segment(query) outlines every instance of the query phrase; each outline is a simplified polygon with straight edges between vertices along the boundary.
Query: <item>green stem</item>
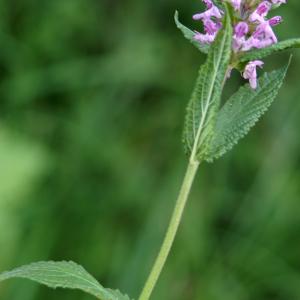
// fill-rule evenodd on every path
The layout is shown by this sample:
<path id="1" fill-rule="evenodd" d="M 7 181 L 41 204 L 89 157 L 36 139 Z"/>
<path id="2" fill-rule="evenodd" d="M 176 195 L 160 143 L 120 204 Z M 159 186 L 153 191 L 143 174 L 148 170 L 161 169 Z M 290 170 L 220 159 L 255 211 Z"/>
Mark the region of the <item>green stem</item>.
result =
<path id="1" fill-rule="evenodd" d="M 165 237 L 162 245 L 160 249 L 159 253 L 153 266 L 149 276 L 140 295 L 139 300 L 147 300 L 149 299 L 164 266 L 170 251 L 176 235 L 179 225 L 181 221 L 184 209 L 197 171 L 200 162 L 190 162 L 187 169 L 176 203 Z"/>

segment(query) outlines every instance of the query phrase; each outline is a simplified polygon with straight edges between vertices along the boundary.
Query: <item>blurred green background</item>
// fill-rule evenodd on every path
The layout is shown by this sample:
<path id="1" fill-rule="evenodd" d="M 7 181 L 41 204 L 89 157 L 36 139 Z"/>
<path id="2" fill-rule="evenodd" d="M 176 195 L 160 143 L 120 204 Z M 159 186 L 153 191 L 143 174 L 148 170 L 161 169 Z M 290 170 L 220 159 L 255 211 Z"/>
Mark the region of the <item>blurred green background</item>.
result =
<path id="1" fill-rule="evenodd" d="M 181 21 L 197 30 L 199 25 L 191 20 L 191 15 L 203 7 L 200 1 L 158 0 L 0 0 L 0 271 L 34 261 L 45 260 L 73 260 L 81 264 L 105 286 L 120 289 L 136 298 L 147 276 L 161 241 L 184 173 L 187 160 L 182 150 L 181 135 L 185 107 L 192 89 L 198 68 L 205 58 L 182 37 L 175 27 L 173 17 L 174 10 L 179 8 Z M 299 137 L 300 119 L 299 85 L 300 53 L 295 51 L 288 77 L 277 100 L 270 111 L 248 137 L 221 160 L 212 165 L 202 164 L 174 247 L 152 299 L 189 300 L 293 300 L 300 299 L 300 141 Z M 88 300 L 93 298 L 80 292 L 64 290 L 53 291 L 28 281 L 14 280 L 0 284 L 0 300 Z M 280 11 L 286 21 L 276 29 L 280 39 L 299 36 L 299 21 L 300 1 L 290 1 Z M 289 59 L 286 52 L 266 60 L 265 71 L 282 66 Z M 228 93 L 242 82 L 238 73 L 234 73 Z"/>

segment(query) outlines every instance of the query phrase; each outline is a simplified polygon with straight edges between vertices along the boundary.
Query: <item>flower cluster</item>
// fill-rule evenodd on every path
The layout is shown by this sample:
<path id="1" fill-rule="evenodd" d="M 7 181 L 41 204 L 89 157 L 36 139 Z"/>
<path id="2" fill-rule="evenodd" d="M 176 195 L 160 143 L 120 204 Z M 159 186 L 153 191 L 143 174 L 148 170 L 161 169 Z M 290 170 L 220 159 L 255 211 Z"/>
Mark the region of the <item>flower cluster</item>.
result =
<path id="1" fill-rule="evenodd" d="M 286 0 L 228 0 L 233 7 L 235 12 L 234 31 L 232 48 L 235 53 L 244 52 L 253 49 L 258 49 L 267 47 L 277 42 L 277 38 L 273 30 L 273 27 L 281 23 L 282 19 L 279 15 L 268 19 L 267 16 L 270 10 L 277 7 L 286 2 Z M 214 41 L 218 32 L 222 26 L 222 19 L 224 15 L 223 11 L 213 3 L 213 0 L 202 0 L 205 4 L 207 8 L 206 12 L 195 14 L 193 17 L 194 20 L 201 20 L 203 23 L 205 33 L 195 32 L 194 39 L 200 43 L 205 44 L 209 44 Z M 263 67 L 263 62 L 258 60 L 254 61 L 251 61 L 247 64 L 243 73 L 243 77 L 249 80 L 250 84 L 253 89 L 256 89 L 257 85 L 257 78 L 256 67 Z"/>

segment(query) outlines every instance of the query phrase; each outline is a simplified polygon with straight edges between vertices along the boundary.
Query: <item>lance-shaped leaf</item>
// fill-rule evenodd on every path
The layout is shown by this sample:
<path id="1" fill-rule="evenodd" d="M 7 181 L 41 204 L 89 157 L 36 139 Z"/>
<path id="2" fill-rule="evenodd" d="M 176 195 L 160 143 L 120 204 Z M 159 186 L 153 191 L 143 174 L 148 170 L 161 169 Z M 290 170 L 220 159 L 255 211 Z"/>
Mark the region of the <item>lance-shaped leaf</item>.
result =
<path id="1" fill-rule="evenodd" d="M 204 65 L 201 66 L 192 96 L 187 108 L 183 140 L 185 145 L 186 150 L 191 156 L 191 160 L 201 160 L 206 150 L 206 145 L 208 142 L 212 132 L 214 125 L 216 111 L 219 109 L 222 89 L 230 59 L 231 53 L 232 32 L 231 21 L 228 13 L 227 13 L 224 21 L 223 28 L 218 34 L 217 38 L 212 45 L 208 54 L 207 60 Z"/>
<path id="2" fill-rule="evenodd" d="M 92 295 L 101 300 L 130 300 L 127 295 L 123 295 L 118 291 L 106 289 L 91 275 L 81 266 L 73 262 L 50 262 L 40 262 L 34 263 L 17 268 L 11 271 L 8 271 L 0 274 L 0 281 L 12 278 L 24 278 L 32 280 L 45 285 L 51 288 L 60 288 L 77 289 Z"/>
<path id="3" fill-rule="evenodd" d="M 202 44 L 197 41 L 194 39 L 195 33 L 195 32 L 190 29 L 182 24 L 179 20 L 178 11 L 176 11 L 174 17 L 177 28 L 180 29 L 180 30 L 186 39 L 190 41 L 195 47 L 203 53 L 207 54 L 209 50 L 209 45 L 207 44 Z"/>
<path id="4" fill-rule="evenodd" d="M 260 49 L 252 50 L 242 55 L 239 60 L 242 62 L 246 62 L 251 60 L 260 59 L 270 55 L 274 53 L 293 48 L 300 48 L 300 38 L 296 38 L 298 39 L 291 39 L 279 42 L 268 47 Z"/>
<path id="5" fill-rule="evenodd" d="M 285 77 L 288 67 L 288 66 L 270 73 L 265 73 L 259 81 L 259 86 L 255 91 L 247 84 L 239 89 L 224 105 L 218 114 L 216 124 L 214 136 L 211 142 L 210 153 L 207 157 L 206 160 L 210 162 L 220 157 L 228 151 L 232 149 L 250 130 L 254 126 L 261 116 L 265 113 L 272 103 L 277 95 Z"/>

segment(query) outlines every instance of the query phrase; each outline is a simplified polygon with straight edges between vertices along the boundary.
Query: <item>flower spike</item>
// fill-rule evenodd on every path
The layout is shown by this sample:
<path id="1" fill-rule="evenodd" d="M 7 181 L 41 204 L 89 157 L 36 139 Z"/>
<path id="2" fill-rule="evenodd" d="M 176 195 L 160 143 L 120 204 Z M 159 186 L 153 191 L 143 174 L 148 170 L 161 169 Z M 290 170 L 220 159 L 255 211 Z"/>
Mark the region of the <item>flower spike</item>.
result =
<path id="1" fill-rule="evenodd" d="M 247 0 L 228 0 L 235 12 L 235 19 L 233 25 L 233 36 L 232 49 L 234 53 L 245 52 L 254 49 L 262 49 L 278 42 L 278 40 L 274 32 L 272 27 L 278 25 L 282 22 L 282 18 L 280 16 L 276 16 L 269 19 L 267 17 L 270 10 L 286 3 L 286 0 L 261 0 L 257 1 Z M 202 0 L 206 6 L 206 11 L 194 15 L 192 19 L 203 21 L 204 33 L 195 32 L 194 40 L 202 44 L 209 44 L 213 43 L 219 31 L 222 27 L 222 20 L 224 16 L 224 12 L 216 6 L 213 0 Z M 259 61 L 250 61 L 243 72 L 243 77 L 250 80 L 250 85 L 253 89 L 257 89 L 256 78 L 256 67 L 262 67 L 263 62 Z"/>

